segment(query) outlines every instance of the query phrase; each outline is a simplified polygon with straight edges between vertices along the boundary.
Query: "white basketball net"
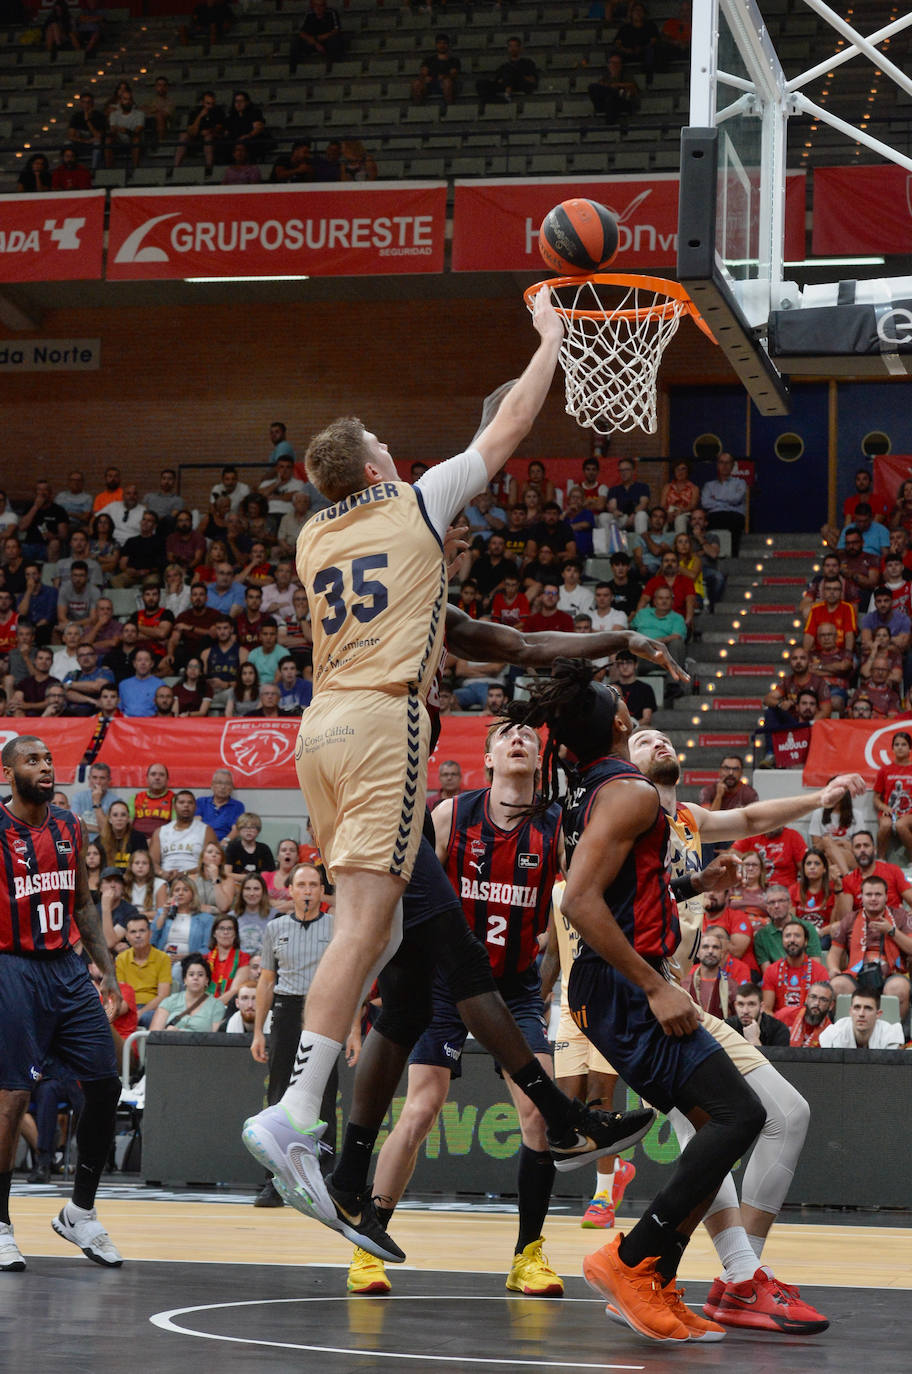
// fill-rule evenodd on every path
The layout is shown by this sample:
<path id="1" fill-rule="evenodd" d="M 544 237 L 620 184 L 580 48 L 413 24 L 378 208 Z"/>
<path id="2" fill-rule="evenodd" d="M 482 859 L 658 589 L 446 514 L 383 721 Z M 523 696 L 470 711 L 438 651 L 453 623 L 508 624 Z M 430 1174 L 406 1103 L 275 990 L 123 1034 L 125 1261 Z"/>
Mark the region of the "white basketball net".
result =
<path id="1" fill-rule="evenodd" d="M 653 289 L 635 285 L 617 288 L 619 296 L 607 306 L 603 287 L 586 279 L 577 287 L 551 287 L 552 302 L 567 326 L 559 357 L 565 376 L 566 411 L 581 425 L 603 435 L 639 429 L 651 434 L 657 430 L 656 406 L 658 374 L 665 349 L 677 330 L 687 303 Z"/>

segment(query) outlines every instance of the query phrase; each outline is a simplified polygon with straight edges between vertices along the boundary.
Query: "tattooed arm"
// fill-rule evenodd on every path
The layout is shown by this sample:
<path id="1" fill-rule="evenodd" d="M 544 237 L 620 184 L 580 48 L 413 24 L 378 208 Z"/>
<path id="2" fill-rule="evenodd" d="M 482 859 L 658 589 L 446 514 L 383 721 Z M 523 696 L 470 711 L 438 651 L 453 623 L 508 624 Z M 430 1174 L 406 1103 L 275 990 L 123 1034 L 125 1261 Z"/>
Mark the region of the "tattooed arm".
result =
<path id="1" fill-rule="evenodd" d="M 102 920 L 90 891 L 85 859 L 85 851 L 87 840 L 85 826 L 81 823 L 81 840 L 77 863 L 75 921 L 83 944 L 90 958 L 103 973 L 102 991 L 103 996 L 120 995 L 114 967 L 103 929 Z"/>

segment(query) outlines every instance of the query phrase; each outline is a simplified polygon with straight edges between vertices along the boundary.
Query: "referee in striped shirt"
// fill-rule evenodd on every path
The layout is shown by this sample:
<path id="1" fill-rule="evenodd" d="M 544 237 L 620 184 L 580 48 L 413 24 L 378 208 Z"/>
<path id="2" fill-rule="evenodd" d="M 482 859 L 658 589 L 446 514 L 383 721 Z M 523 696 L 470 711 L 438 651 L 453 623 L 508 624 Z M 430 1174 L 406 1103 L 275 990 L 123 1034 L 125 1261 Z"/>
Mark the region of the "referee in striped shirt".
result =
<path id="1" fill-rule="evenodd" d="M 267 1099 L 269 1106 L 280 1101 L 291 1079 L 302 1026 L 305 999 L 317 967 L 333 933 L 333 915 L 320 911 L 325 895 L 321 873 L 315 866 L 302 862 L 293 871 L 289 889 L 295 905 L 293 911 L 275 918 L 265 927 L 261 954 L 262 970 L 257 983 L 254 1034 L 250 1052 L 258 1063 L 268 1064 Z M 333 1068 L 321 1105 L 321 1118 L 328 1122 L 324 1139 L 334 1152 L 336 1141 L 336 1099 L 338 1087 L 338 1070 Z M 253 1204 L 264 1208 L 284 1205 L 270 1177 Z M 267 1054 L 264 1024 L 271 1006 L 272 1017 Z M 328 1164 L 334 1155 L 326 1154 Z"/>

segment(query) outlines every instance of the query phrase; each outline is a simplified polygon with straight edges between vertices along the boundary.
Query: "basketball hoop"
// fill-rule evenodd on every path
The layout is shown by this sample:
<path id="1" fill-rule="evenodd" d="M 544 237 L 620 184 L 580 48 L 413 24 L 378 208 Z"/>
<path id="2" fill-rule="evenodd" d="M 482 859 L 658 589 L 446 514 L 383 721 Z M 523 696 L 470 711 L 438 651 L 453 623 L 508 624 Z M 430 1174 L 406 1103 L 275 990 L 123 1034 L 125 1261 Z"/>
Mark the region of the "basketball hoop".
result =
<path id="1" fill-rule="evenodd" d="M 651 434 L 657 430 L 656 406 L 658 373 L 664 351 L 677 330 L 682 317 L 687 313 L 714 344 L 715 340 L 684 288 L 675 281 L 649 276 L 616 274 L 559 277 L 534 284 L 523 293 L 530 311 L 541 287 L 550 289 L 552 303 L 565 322 L 566 330 L 559 357 L 565 376 L 566 411 L 581 425 L 603 435 L 639 429 Z"/>

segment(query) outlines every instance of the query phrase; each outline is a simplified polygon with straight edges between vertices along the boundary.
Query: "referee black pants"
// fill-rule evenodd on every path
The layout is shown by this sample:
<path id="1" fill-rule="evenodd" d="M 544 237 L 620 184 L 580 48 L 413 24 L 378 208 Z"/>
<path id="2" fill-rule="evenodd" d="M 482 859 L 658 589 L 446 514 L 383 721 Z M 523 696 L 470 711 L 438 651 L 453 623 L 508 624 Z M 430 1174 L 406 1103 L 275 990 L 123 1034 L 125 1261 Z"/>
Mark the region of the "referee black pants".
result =
<path id="1" fill-rule="evenodd" d="M 267 1103 L 272 1106 L 281 1099 L 290 1082 L 301 1033 L 305 998 L 301 995 L 276 993 L 273 1000 L 271 1030 L 268 1038 L 269 1072 L 267 1086 Z M 338 1066 L 334 1065 L 321 1104 L 321 1118 L 328 1123 L 322 1140 L 335 1152 L 337 1135 L 336 1106 L 338 1087 Z M 328 1163 L 333 1157 L 326 1155 Z"/>

